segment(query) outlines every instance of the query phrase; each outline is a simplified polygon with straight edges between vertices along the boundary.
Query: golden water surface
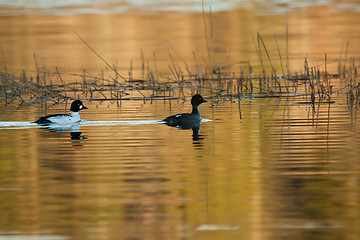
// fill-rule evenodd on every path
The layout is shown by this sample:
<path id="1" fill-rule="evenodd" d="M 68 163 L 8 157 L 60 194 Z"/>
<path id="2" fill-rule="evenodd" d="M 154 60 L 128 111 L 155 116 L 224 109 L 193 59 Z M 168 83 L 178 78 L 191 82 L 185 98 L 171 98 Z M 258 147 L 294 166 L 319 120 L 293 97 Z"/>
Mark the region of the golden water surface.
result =
<path id="1" fill-rule="evenodd" d="M 122 124 L 80 127 L 81 139 L 76 139 L 69 129 L 57 130 L 33 127 L 0 127 L 0 239 L 305 239 L 358 239 L 360 215 L 360 171 L 358 123 L 357 114 L 358 104 L 349 102 L 344 94 L 333 94 L 332 103 L 317 103 L 313 106 L 306 104 L 303 97 L 220 99 L 206 92 L 203 97 L 209 101 L 200 107 L 201 117 L 212 121 L 202 122 L 199 139 L 194 139 L 192 130 L 181 130 L 147 120 L 160 120 L 172 114 L 190 111 L 189 95 L 187 100 L 127 101 L 82 101 L 89 109 L 81 111 L 81 118 L 90 121 L 129 121 Z M 170 52 L 180 65 L 184 61 L 195 66 L 194 53 L 201 64 L 210 64 L 202 13 L 151 12 L 146 14 L 41 16 L 29 15 L 0 17 L 1 68 L 16 72 L 44 67 L 54 72 L 56 66 L 62 72 L 64 81 L 74 80 L 72 74 L 81 74 L 84 69 L 98 75 L 107 66 L 76 36 L 75 31 L 110 64 L 115 64 L 125 77 L 132 63 L 135 75 L 142 76 L 142 51 L 146 63 L 153 68 L 156 62 L 159 76 L 169 74 Z M 276 67 L 280 65 L 274 34 L 276 34 L 282 54 L 286 56 L 286 24 L 288 28 L 288 61 L 292 71 L 301 71 L 306 56 L 312 66 L 322 66 L 326 53 L 330 71 L 336 71 L 339 58 L 345 59 L 345 48 L 348 40 L 347 56 L 359 58 L 360 14 L 356 11 L 342 11 L 323 6 L 297 9 L 287 15 L 265 15 L 255 11 L 238 9 L 212 13 L 212 18 L 206 13 L 208 44 L 213 50 L 217 66 L 238 62 L 249 62 L 256 67 L 260 65 L 253 38 L 257 32 L 261 33 Z M 0 100 L 0 122 L 30 122 L 45 114 L 67 112 L 68 105 L 61 104 L 21 103 L 16 101 L 8 104 Z M 338 90 L 343 83 L 334 81 L 334 89 Z"/>

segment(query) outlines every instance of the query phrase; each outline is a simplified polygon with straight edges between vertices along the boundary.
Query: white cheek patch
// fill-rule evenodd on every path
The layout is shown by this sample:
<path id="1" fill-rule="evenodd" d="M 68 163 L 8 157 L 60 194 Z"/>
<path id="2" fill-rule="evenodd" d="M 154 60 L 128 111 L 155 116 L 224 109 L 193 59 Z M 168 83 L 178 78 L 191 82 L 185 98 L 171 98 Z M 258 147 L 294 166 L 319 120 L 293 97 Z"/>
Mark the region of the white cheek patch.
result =
<path id="1" fill-rule="evenodd" d="M 79 109 L 82 109 L 83 107 L 83 105 L 81 105 L 80 104 Z"/>

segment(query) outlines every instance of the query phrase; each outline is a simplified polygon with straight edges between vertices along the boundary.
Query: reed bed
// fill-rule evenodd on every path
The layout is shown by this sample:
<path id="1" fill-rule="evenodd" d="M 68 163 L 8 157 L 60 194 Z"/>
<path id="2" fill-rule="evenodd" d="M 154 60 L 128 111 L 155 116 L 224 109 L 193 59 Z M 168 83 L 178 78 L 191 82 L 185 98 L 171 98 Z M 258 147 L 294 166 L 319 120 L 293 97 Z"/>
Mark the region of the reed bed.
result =
<path id="1" fill-rule="evenodd" d="M 205 64 L 198 61 L 198 57 L 193 53 L 194 59 L 192 63 L 185 62 L 169 42 L 169 73 L 160 75 L 157 70 L 155 53 L 148 62 L 142 53 L 142 67 L 140 76 L 135 75 L 131 61 L 129 70 L 125 77 L 118 72 L 116 65 L 111 65 L 107 62 L 79 36 L 82 41 L 111 69 L 111 74 L 107 76 L 102 72 L 95 76 L 84 70 L 79 74 L 62 74 L 58 68 L 53 71 L 38 68 L 36 63 L 36 71 L 30 72 L 24 71 L 16 74 L 8 72 L 6 66 L 0 72 L 0 99 L 7 103 L 16 100 L 29 102 L 50 101 L 57 103 L 71 99 L 96 100 L 103 101 L 140 100 L 175 99 L 184 98 L 187 93 L 203 92 L 208 98 L 228 100 L 240 99 L 250 97 L 286 97 L 303 96 L 306 102 L 313 104 L 315 100 L 331 102 L 332 94 L 344 94 L 349 102 L 360 99 L 360 84 L 358 72 L 359 65 L 354 58 L 347 58 L 347 50 L 341 53 L 338 64 L 337 72 L 333 73 L 328 72 L 327 54 L 324 55 L 324 63 L 320 66 L 310 66 L 307 58 L 304 59 L 304 65 L 296 72 L 291 72 L 288 65 L 288 56 L 282 56 L 279 49 L 275 34 L 274 38 L 278 49 L 278 58 L 280 62 L 279 66 L 274 66 L 265 44 L 260 34 L 254 39 L 260 64 L 253 66 L 248 63 L 241 62 L 224 65 L 216 65 L 214 59 L 214 51 L 208 46 L 209 60 Z M 333 84 L 336 80 L 342 84 L 337 84 L 335 89 Z M 69 78 L 77 80 L 69 82 Z M 154 66 L 153 70 L 150 66 Z"/>
<path id="2" fill-rule="evenodd" d="M 202 10 L 207 53 L 207 58 L 202 63 L 197 59 L 201 59 L 193 53 L 193 59 L 191 63 L 185 61 L 171 44 L 167 42 L 169 53 L 168 74 L 158 74 L 156 56 L 155 52 L 150 60 L 146 60 L 143 52 L 141 52 L 141 73 L 133 71 L 133 65 L 131 61 L 128 73 L 119 73 L 117 65 L 109 63 L 87 42 L 75 31 L 75 35 L 111 70 L 111 75 L 106 75 L 102 72 L 95 76 L 84 69 L 81 74 L 63 74 L 57 67 L 54 72 L 44 68 L 39 68 L 34 54 L 36 71 L 32 72 L 23 71 L 19 74 L 9 73 L 5 65 L 0 72 L 0 101 L 3 100 L 7 103 L 14 100 L 29 101 L 51 101 L 55 103 L 72 99 L 94 100 L 105 101 L 173 99 L 185 98 L 186 94 L 203 93 L 208 98 L 226 100 L 260 97 L 295 97 L 302 96 L 306 103 L 313 104 L 316 100 L 332 102 L 331 97 L 335 94 L 344 94 L 350 103 L 360 100 L 360 84 L 358 72 L 359 64 L 354 58 L 348 58 L 348 41 L 344 45 L 337 62 L 338 66 L 336 72 L 328 73 L 328 65 L 327 54 L 324 54 L 324 61 L 322 65 L 310 65 L 308 59 L 304 58 L 304 64 L 298 68 L 296 72 L 292 72 L 289 67 L 288 44 L 288 27 L 286 23 L 286 40 L 285 55 L 280 49 L 276 34 L 273 35 L 277 50 L 277 56 L 271 56 L 261 34 L 257 33 L 253 38 L 254 45 L 258 56 L 259 64 L 252 65 L 248 62 L 239 62 L 220 65 L 216 63 L 213 33 L 213 19 L 210 7 L 208 22 L 206 17 L 204 1 L 202 1 Z M 273 59 L 278 59 L 280 63 L 274 66 Z"/>

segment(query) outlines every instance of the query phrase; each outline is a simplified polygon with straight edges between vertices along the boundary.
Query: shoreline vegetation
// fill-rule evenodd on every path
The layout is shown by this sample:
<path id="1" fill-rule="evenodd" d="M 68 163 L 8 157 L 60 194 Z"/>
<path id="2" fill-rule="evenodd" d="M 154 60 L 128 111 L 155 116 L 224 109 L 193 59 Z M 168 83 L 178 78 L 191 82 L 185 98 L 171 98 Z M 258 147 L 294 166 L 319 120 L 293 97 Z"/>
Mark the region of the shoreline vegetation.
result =
<path id="1" fill-rule="evenodd" d="M 238 62 L 219 65 L 215 59 L 213 20 L 211 8 L 206 13 L 204 1 L 201 1 L 204 32 L 207 52 L 207 57 L 198 57 L 193 51 L 193 59 L 190 63 L 185 61 L 172 45 L 167 41 L 169 55 L 168 74 L 164 75 L 158 73 L 156 56 L 154 52 L 151 61 L 146 60 L 142 51 L 141 54 L 141 74 L 134 73 L 132 60 L 127 74 L 117 72 L 117 64 L 110 64 L 75 31 L 74 32 L 81 42 L 99 58 L 112 71 L 107 76 L 102 72 L 95 76 L 84 69 L 81 74 L 71 74 L 71 79 L 76 78 L 73 82 L 63 80 L 64 76 L 57 67 L 54 72 L 38 66 L 35 52 L 34 59 L 36 70 L 32 72 L 23 70 L 20 74 L 14 74 L 7 71 L 6 63 L 0 69 L 0 101 L 7 103 L 16 100 L 23 102 L 51 102 L 58 103 L 74 99 L 102 101 L 143 100 L 143 101 L 181 99 L 186 95 L 200 92 L 209 99 L 220 100 L 240 100 L 244 98 L 295 97 L 302 97 L 305 104 L 310 104 L 314 105 L 315 101 L 332 103 L 332 95 L 337 94 L 344 95 L 350 103 L 360 99 L 360 83 L 358 71 L 360 64 L 355 61 L 355 57 L 348 57 L 348 41 L 344 41 L 337 64 L 337 72 L 328 72 L 328 58 L 325 52 L 323 65 L 312 66 L 306 57 L 302 66 L 298 68 L 297 72 L 290 71 L 288 50 L 289 42 L 288 26 L 286 22 L 285 45 L 285 51 L 281 50 L 275 33 L 274 40 L 276 47 L 276 56 L 271 56 L 265 43 L 260 33 L 252 37 L 258 58 L 258 64 L 252 65 L 248 62 Z"/>
<path id="2" fill-rule="evenodd" d="M 189 93 L 201 92 L 211 99 L 239 100 L 243 98 L 272 97 L 303 97 L 304 103 L 314 105 L 315 101 L 332 103 L 331 97 L 335 94 L 344 94 L 350 103 L 360 98 L 360 84 L 358 70 L 359 66 L 354 57 L 347 57 L 348 41 L 343 45 L 338 62 L 337 72 L 328 72 L 327 54 L 324 55 L 324 64 L 320 66 L 310 66 L 307 58 L 304 59 L 304 63 L 298 72 L 292 72 L 289 68 L 289 60 L 287 50 L 285 56 L 282 55 L 275 35 L 274 35 L 278 56 L 270 56 L 266 46 L 259 32 L 254 40 L 259 61 L 259 67 L 255 67 L 247 63 L 241 62 L 224 65 L 216 65 L 214 58 L 214 50 L 211 46 L 211 39 L 206 38 L 208 57 L 205 64 L 198 61 L 198 57 L 193 53 L 194 62 L 190 64 L 183 60 L 176 50 L 169 43 L 169 75 L 159 75 L 156 66 L 156 58 L 154 53 L 152 61 L 155 68 L 151 70 L 149 62 L 145 60 L 142 52 L 141 77 L 135 76 L 131 62 L 129 70 L 126 77 L 118 72 L 116 65 L 111 65 L 96 52 L 79 34 L 74 32 L 86 46 L 103 61 L 112 72 L 112 76 L 105 76 L 103 72 L 96 77 L 85 70 L 80 74 L 72 74 L 73 82 L 63 81 L 64 77 L 57 67 L 52 73 L 49 69 L 38 67 L 35 52 L 34 59 L 36 70 L 32 72 L 23 70 L 20 74 L 14 74 L 7 71 L 6 65 L 0 69 L 0 101 L 7 103 L 17 100 L 24 102 L 50 102 L 59 103 L 73 99 L 78 99 L 95 101 L 148 100 L 161 100 L 182 99 Z M 272 62 L 273 57 L 280 61 L 279 66 L 274 66 Z M 332 85 L 336 81 L 341 84 Z M 206 33 L 206 25 L 204 21 L 205 29 Z"/>

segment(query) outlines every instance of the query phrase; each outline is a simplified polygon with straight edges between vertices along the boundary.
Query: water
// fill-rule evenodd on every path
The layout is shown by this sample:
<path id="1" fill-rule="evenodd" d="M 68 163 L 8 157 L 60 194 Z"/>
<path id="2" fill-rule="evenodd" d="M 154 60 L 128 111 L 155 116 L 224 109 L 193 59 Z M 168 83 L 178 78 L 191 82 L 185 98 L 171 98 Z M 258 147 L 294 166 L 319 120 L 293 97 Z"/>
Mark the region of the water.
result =
<path id="1" fill-rule="evenodd" d="M 190 92 L 185 90 L 186 100 L 82 101 L 89 108 L 80 112 L 83 122 L 74 126 L 46 128 L 30 123 L 47 114 L 68 112 L 69 104 L 62 104 L 14 101 L 8 104 L 0 102 L 0 239 L 277 239 L 359 239 L 359 170 L 358 103 L 350 104 L 342 87 L 344 82 L 333 80 L 334 90 L 341 92 L 332 95 L 332 102 L 315 102 L 314 107 L 303 97 L 220 99 L 208 91 L 201 92 L 208 102 L 200 106 L 202 121 L 199 133 L 167 126 L 158 121 L 170 115 L 190 111 Z M 208 61 L 202 14 L 197 12 L 127 12 L 122 15 L 72 15 L 60 16 L 36 15 L 31 10 L 29 14 L 0 17 L 1 68 L 16 73 L 26 70 L 35 70 L 34 52 L 39 69 L 47 68 L 51 73 L 58 67 L 65 81 L 73 81 L 84 69 L 95 75 L 111 73 L 104 63 L 85 46 L 72 31 L 78 32 L 111 64 L 116 63 L 120 72 L 126 76 L 132 62 L 135 76 L 142 76 L 141 49 L 150 67 L 154 67 L 154 54 L 159 75 L 169 75 L 170 51 L 180 66 L 183 59 L 195 69 L 193 51 L 203 66 Z M 359 57 L 359 12 L 342 10 L 329 4 L 306 8 L 294 7 L 287 17 L 275 8 L 268 9 L 264 3 L 257 7 L 220 11 L 214 9 L 213 20 L 215 59 L 218 65 L 248 60 L 256 68 L 260 65 L 252 37 L 259 30 L 266 42 L 275 67 L 280 71 L 280 64 L 273 34 L 277 34 L 281 51 L 285 54 L 285 25 L 289 23 L 289 65 L 292 71 L 301 71 L 306 55 L 311 66 L 322 66 L 327 52 L 329 72 L 336 70 L 338 57 L 344 58 L 345 41 L 349 40 L 348 57 Z M 128 91 L 131 97 L 136 96 L 136 91 Z M 55 83 L 57 74 L 51 74 Z"/>
<path id="2" fill-rule="evenodd" d="M 93 15 L 89 14 L 62 16 L 45 15 L 5 16 L 0 17 L 0 66 L 12 72 L 20 72 L 25 69 L 35 71 L 37 67 L 55 73 L 56 66 L 65 80 L 76 74 L 83 74 L 85 70 L 93 76 L 107 76 L 111 74 L 105 63 L 88 48 L 76 35 L 75 31 L 104 59 L 111 65 L 115 65 L 120 73 L 128 78 L 128 72 L 133 72 L 134 77 L 141 77 L 148 68 L 161 80 L 166 80 L 163 76 L 172 75 L 169 67 L 172 63 L 169 53 L 176 63 L 186 73 L 185 61 L 193 72 L 204 71 L 209 62 L 203 14 L 195 12 L 152 12 L 148 14 L 139 13 L 116 15 Z M 230 11 L 212 13 L 212 25 L 208 13 L 206 14 L 207 34 L 209 48 L 213 49 L 216 66 L 226 66 L 234 64 L 232 70 L 238 72 L 240 67 L 247 70 L 247 61 L 259 72 L 260 63 L 257 51 L 256 33 L 260 33 L 266 45 L 273 63 L 280 73 L 280 59 L 274 36 L 276 34 L 284 66 L 286 62 L 286 24 L 288 24 L 288 53 L 289 67 L 292 72 L 302 71 L 306 56 L 310 66 L 323 66 L 326 53 L 328 70 L 336 70 L 339 58 L 344 59 L 346 42 L 349 41 L 347 57 L 355 57 L 359 55 L 360 49 L 358 42 L 360 29 L 359 11 L 341 11 L 323 5 L 311 8 L 300 8 L 285 15 L 274 15 L 264 14 L 258 9 L 241 8 Z M 264 51 L 263 54 L 265 65 L 269 65 Z M 53 74 L 56 82 L 57 74 Z M 211 41 L 211 31 L 214 37 Z M 259 7 L 267 8 L 261 4 Z"/>
<path id="3" fill-rule="evenodd" d="M 0 185 L 2 238 L 6 239 L 16 235 L 28 240 L 33 235 L 51 239 L 160 239 L 200 238 L 217 239 L 221 237 L 243 239 L 307 239 L 324 239 L 318 236 L 338 236 L 345 239 L 354 239 L 359 232 L 357 227 L 359 202 L 358 195 L 359 164 L 356 107 L 350 108 L 344 100 L 344 96 L 338 96 L 333 104 L 321 104 L 314 108 L 296 103 L 303 99 L 249 99 L 212 105 L 213 101 L 200 107 L 202 118 L 212 120 L 201 123 L 199 138 L 194 140 L 192 131 L 173 128 L 156 121 L 173 113 L 189 110 L 189 102 L 173 101 L 171 111 L 168 102 L 123 102 L 120 108 L 112 102 L 85 102 L 89 109 L 81 112 L 84 120 L 73 133 L 81 139 L 76 139 L 69 129 L 23 128 L 16 125 L 0 127 L 1 178 Z M 21 106 L 20 110 L 8 111 L 1 117 L 9 120 L 24 119 L 29 121 L 35 119 L 41 108 L 39 104 Z M 50 111 L 62 112 L 64 106 L 55 105 Z"/>

